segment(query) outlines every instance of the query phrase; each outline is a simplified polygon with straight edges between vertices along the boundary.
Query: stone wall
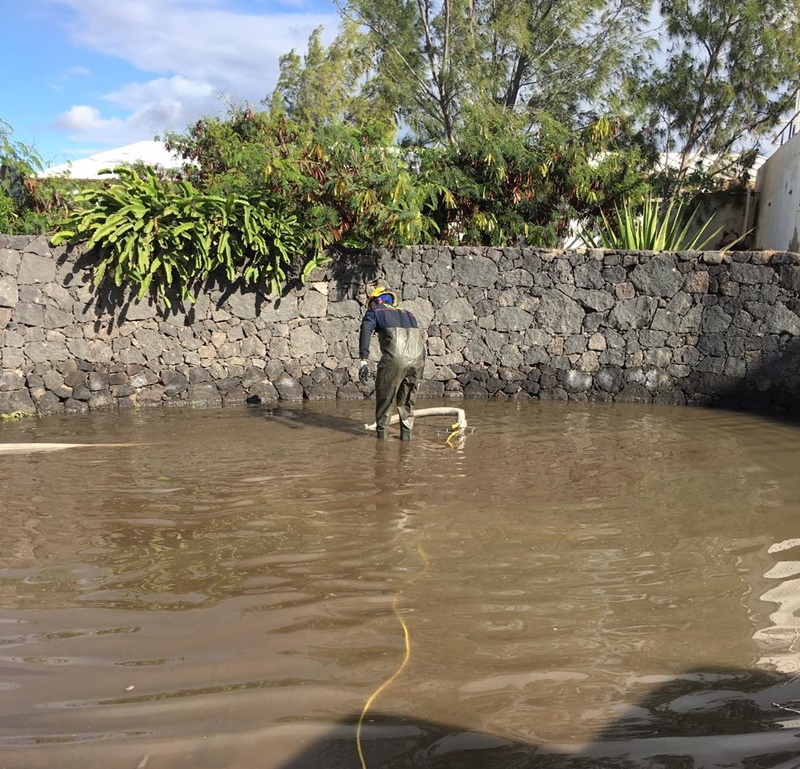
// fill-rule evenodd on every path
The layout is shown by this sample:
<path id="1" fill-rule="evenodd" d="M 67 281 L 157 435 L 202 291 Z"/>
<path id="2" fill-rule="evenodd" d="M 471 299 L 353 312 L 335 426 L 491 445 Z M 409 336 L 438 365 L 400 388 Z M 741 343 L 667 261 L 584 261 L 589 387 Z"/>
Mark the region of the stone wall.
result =
<path id="1" fill-rule="evenodd" d="M 377 251 L 337 259 L 329 269 L 317 271 L 305 286 L 293 285 L 279 299 L 234 285 L 213 288 L 192 304 L 137 302 L 124 290 L 91 287 L 91 255 L 50 246 L 46 239 L 0 236 L 0 414 L 35 411 L 42 413 L 156 405 L 218 405 L 306 399 L 359 398 L 371 395 L 372 384 L 360 386 L 357 379 L 358 329 L 366 288 L 381 282 L 397 290 L 428 332 L 428 352 L 422 396 L 435 398 L 498 397 L 704 404 L 720 402 L 751 407 L 793 407 L 800 389 L 800 256 L 788 253 L 746 252 L 664 253 L 427 247 Z"/>

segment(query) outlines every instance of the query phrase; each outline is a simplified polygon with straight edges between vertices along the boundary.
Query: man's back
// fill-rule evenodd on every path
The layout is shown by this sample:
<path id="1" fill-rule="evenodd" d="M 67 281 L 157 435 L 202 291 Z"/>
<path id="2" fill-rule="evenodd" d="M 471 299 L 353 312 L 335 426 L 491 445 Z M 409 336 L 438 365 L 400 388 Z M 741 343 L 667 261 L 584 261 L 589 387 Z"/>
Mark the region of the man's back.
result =
<path id="1" fill-rule="evenodd" d="M 382 354 L 408 365 L 420 365 L 424 357 L 424 336 L 413 313 L 389 304 L 379 304 L 371 307 L 366 312 L 361 325 L 359 342 L 361 359 L 366 360 L 369 355 L 369 345 L 372 333 L 377 333 Z"/>

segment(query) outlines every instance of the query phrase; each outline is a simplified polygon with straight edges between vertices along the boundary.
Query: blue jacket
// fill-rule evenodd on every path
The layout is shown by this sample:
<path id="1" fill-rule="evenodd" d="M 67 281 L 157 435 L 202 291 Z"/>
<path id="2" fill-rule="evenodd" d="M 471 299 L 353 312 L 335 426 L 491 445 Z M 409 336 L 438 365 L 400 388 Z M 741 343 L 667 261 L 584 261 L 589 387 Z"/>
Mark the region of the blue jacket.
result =
<path id="1" fill-rule="evenodd" d="M 371 336 L 377 332 L 382 354 L 399 359 L 408 364 L 421 365 L 424 359 L 424 338 L 413 313 L 388 304 L 377 304 L 369 308 L 362 319 L 359 338 L 359 355 L 362 360 L 368 360 Z"/>

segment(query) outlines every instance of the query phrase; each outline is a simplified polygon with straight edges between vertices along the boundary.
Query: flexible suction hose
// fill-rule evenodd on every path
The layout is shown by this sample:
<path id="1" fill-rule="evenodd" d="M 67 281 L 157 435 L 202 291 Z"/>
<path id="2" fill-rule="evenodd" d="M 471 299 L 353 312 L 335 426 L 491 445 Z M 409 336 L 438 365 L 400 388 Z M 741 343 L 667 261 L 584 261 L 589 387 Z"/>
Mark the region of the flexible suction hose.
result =
<path id="1" fill-rule="evenodd" d="M 455 416 L 457 420 L 454 425 L 454 429 L 464 429 L 468 426 L 464 410 L 452 407 L 434 407 L 430 408 L 414 410 L 412 415 L 416 418 L 431 416 Z M 399 423 L 399 416 L 395 413 L 390 419 L 390 425 Z M 370 430 L 376 430 L 377 426 L 375 422 L 371 424 L 365 424 L 365 429 Z"/>

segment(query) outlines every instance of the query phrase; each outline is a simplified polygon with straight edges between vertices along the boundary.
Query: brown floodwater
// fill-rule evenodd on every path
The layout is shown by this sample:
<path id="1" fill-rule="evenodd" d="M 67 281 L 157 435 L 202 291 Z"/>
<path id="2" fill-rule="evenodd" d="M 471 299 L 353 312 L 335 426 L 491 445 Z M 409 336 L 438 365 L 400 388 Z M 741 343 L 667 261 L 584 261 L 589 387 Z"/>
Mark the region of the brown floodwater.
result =
<path id="1" fill-rule="evenodd" d="M 447 441 L 448 418 L 419 419 L 412 444 L 377 442 L 362 429 L 374 406 L 368 401 L 306 404 L 286 409 L 155 410 L 42 418 L 0 425 L 0 442 L 110 443 L 51 452 L 0 452 L 0 768 L 5 769 L 508 769 L 566 767 L 800 767 L 800 426 L 755 415 L 695 408 L 540 402 L 463 402 L 470 428 L 462 440 Z"/>

